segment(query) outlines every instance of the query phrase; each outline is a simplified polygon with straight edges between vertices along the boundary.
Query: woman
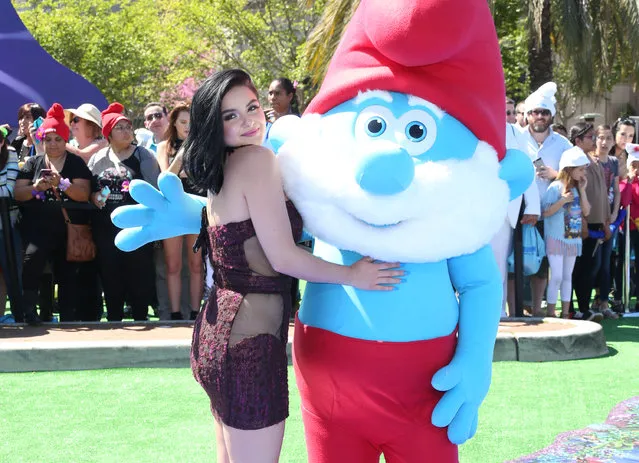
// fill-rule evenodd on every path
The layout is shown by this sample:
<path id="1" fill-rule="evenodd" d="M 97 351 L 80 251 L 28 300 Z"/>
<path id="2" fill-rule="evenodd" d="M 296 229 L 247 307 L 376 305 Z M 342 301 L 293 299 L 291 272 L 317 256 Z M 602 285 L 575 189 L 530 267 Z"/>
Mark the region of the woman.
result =
<path id="1" fill-rule="evenodd" d="M 281 77 L 271 82 L 268 92 L 268 101 L 272 109 L 266 111 L 268 122 L 272 123 L 284 115 L 292 114 L 299 115 L 299 111 L 297 107 L 296 92 L 296 86 L 287 78 Z"/>
<path id="2" fill-rule="evenodd" d="M 183 249 L 184 242 L 188 251 L 188 262 L 190 281 L 190 304 L 191 310 L 190 317 L 193 321 L 199 312 L 202 296 L 204 282 L 202 257 L 200 252 L 191 252 L 196 241 L 198 235 L 188 235 L 164 240 L 163 245 L 165 257 L 168 292 L 171 305 L 170 320 L 183 320 L 181 309 L 181 294 Z M 198 190 L 194 189 L 188 180 L 183 170 L 183 153 L 180 149 L 189 132 L 190 117 L 188 105 L 177 105 L 169 115 L 169 127 L 167 133 L 167 140 L 162 142 L 158 145 L 157 158 L 161 170 L 171 172 L 181 177 L 185 193 L 199 194 Z"/>
<path id="3" fill-rule="evenodd" d="M 619 178 L 620 182 L 624 181 L 628 176 L 628 154 L 626 150 L 626 144 L 633 142 L 636 131 L 636 122 L 628 117 L 623 117 L 616 120 L 612 127 L 612 134 L 614 138 L 614 145 L 611 149 L 609 155 L 618 159 L 619 169 Z M 613 306 L 616 310 L 623 310 L 622 295 L 622 289 L 623 271 L 625 264 L 625 243 L 626 237 L 624 231 L 620 229 L 617 238 L 618 248 L 616 253 L 615 264 L 615 286 Z"/>
<path id="4" fill-rule="evenodd" d="M 627 161 L 626 143 L 631 143 L 633 142 L 636 130 L 636 125 L 635 121 L 629 118 L 620 118 L 612 125 L 612 132 L 615 142 L 614 146 L 611 149 L 609 154 L 617 158 L 619 162 L 620 173 L 619 171 L 620 180 L 624 180 L 628 176 Z"/>
<path id="5" fill-rule="evenodd" d="M 34 325 L 40 321 L 35 312 L 35 307 L 38 296 L 38 282 L 47 261 L 53 258 L 54 264 L 54 272 L 59 285 L 59 312 L 61 321 L 76 321 L 76 277 L 77 265 L 66 261 L 67 228 L 58 197 L 68 206 L 74 203 L 85 203 L 89 200 L 91 174 L 83 160 L 79 157 L 66 151 L 66 144 L 69 138 L 69 129 L 65 122 L 63 107 L 56 103 L 49 110 L 42 125 L 44 154 L 30 157 L 19 172 L 15 190 L 15 200 L 24 203 L 21 227 L 26 249 L 23 265 L 24 320 Z M 67 212 L 71 222 L 75 224 L 88 224 L 89 216 L 86 210 L 67 207 Z"/>
<path id="6" fill-rule="evenodd" d="M 114 240 L 118 230 L 111 222 L 110 214 L 116 207 L 136 203 L 129 194 L 129 183 L 135 179 L 142 179 L 156 186 L 160 170 L 154 155 L 144 148 L 132 144 L 134 139 L 132 123 L 123 113 L 124 107 L 118 103 L 112 103 L 102 114 L 102 132 L 109 146 L 95 154 L 91 159 L 88 166 L 93 176 L 93 190 L 91 200 L 99 210 L 92 216 L 94 237 L 97 249 L 97 256 L 107 309 L 107 320 L 112 321 L 121 321 L 123 317 L 125 298 L 131 305 L 134 320 L 142 321 L 147 319 L 148 307 L 152 300 L 154 275 L 153 252 L 151 245 L 146 245 L 133 252 L 124 252 L 115 247 Z"/>
<path id="7" fill-rule="evenodd" d="M 71 142 L 67 144 L 67 151 L 80 156 L 87 164 L 92 155 L 107 146 L 107 141 L 103 139 L 101 131 L 102 125 L 100 111 L 92 104 L 84 103 L 76 109 L 69 109 L 66 111 L 73 138 Z"/>
<path id="8" fill-rule="evenodd" d="M 40 117 L 44 118 L 47 114 L 42 107 L 35 103 L 27 103 L 20 107 L 18 111 L 18 135 L 12 144 L 18 155 L 19 160 L 23 161 L 32 156 L 38 154 L 42 154 L 42 147 L 39 141 L 34 137 L 36 129 L 32 124 Z"/>
<path id="9" fill-rule="evenodd" d="M 208 192 L 207 208 L 203 213 L 202 242 L 208 243 L 210 260 L 214 270 L 215 288 L 198 317 L 194 329 L 191 362 L 194 375 L 211 399 L 211 408 L 216 420 L 217 462 L 248 461 L 256 463 L 277 461 L 281 447 L 285 420 L 288 415 L 287 363 L 286 347 L 291 305 L 290 293 L 291 279 L 281 273 L 311 281 L 340 283 L 373 290 L 390 290 L 404 272 L 392 269 L 398 264 L 375 264 L 367 257 L 348 267 L 328 263 L 295 246 L 302 233 L 301 218 L 290 201 L 286 201 L 275 155 L 261 145 L 265 135 L 266 121 L 250 76 L 240 69 L 216 72 L 204 82 L 193 97 L 190 132 L 185 144 L 184 163 L 187 174 L 196 187 Z"/>
<path id="10" fill-rule="evenodd" d="M 22 270 L 22 247 L 18 231 L 14 229 L 18 216 L 18 209 L 15 207 L 10 207 L 10 224 L 12 228 L 12 232 L 14 256 L 14 260 L 17 264 L 18 280 L 15 284 L 9 280 L 11 273 L 8 267 L 8 261 L 2 223 L 0 221 L 0 320 L 4 319 L 7 291 L 8 290 L 13 315 L 15 320 L 17 315 L 15 302 L 20 294 L 15 294 L 14 290 L 22 290 L 21 272 Z M 0 127 L 0 197 L 12 199 L 14 195 L 15 184 L 18 173 L 18 160 L 16 152 L 12 149 L 8 150 L 8 142 L 7 138 L 8 132 L 4 127 Z"/>

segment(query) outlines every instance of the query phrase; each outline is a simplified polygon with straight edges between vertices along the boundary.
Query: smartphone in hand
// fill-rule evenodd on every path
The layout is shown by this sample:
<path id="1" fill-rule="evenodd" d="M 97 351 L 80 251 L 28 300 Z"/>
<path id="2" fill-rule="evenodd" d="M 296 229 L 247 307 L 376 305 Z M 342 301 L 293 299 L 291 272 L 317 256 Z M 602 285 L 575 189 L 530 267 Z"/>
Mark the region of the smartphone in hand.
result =
<path id="1" fill-rule="evenodd" d="M 544 163 L 542 159 L 543 158 L 537 158 L 537 159 L 533 161 L 533 164 L 537 170 L 543 167 L 545 167 Z"/>
<path id="2" fill-rule="evenodd" d="M 51 169 L 42 169 L 40 172 L 40 177 L 42 178 L 46 178 L 51 177 L 53 173 Z"/>

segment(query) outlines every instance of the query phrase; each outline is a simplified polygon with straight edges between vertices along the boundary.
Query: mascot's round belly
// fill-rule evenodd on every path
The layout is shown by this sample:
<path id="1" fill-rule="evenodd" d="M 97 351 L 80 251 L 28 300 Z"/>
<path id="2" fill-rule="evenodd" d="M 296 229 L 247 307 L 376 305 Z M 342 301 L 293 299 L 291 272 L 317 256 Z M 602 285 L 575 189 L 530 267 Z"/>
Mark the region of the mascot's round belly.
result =
<path id="1" fill-rule="evenodd" d="M 388 292 L 359 290 L 352 287 L 329 284 L 308 283 L 298 317 L 303 324 L 323 329 L 345 336 L 360 339 L 397 342 L 406 342 L 432 339 L 448 335 L 457 327 L 459 313 L 458 301 L 451 283 L 446 261 L 425 264 L 405 264 L 401 267 L 406 271 L 405 282 Z M 318 240 L 315 246 L 315 254 L 324 259 L 335 263 L 349 265 L 361 258 L 358 254 L 339 250 Z"/>

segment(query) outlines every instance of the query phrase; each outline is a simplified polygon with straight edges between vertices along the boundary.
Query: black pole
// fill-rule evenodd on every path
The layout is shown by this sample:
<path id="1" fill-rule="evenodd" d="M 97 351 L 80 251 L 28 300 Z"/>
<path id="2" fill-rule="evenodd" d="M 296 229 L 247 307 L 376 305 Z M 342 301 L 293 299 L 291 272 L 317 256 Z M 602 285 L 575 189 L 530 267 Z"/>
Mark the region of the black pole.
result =
<path id="1" fill-rule="evenodd" d="M 513 241 L 515 286 L 515 316 L 519 318 L 524 316 L 523 310 L 524 304 L 524 283 L 523 260 L 523 227 L 521 223 L 521 220 L 523 216 L 524 207 L 523 200 L 514 232 Z"/>
<path id="2" fill-rule="evenodd" d="M 0 197 L 0 218 L 2 225 L 2 231 L 5 244 L 4 252 L 6 253 L 7 269 L 3 269 L 5 276 L 5 280 L 10 298 L 11 310 L 14 317 L 22 317 L 24 313 L 23 308 L 22 289 L 18 283 L 19 279 L 17 262 L 15 261 L 16 251 L 14 247 L 13 232 L 10 215 L 10 211 L 11 199 L 7 197 Z"/>

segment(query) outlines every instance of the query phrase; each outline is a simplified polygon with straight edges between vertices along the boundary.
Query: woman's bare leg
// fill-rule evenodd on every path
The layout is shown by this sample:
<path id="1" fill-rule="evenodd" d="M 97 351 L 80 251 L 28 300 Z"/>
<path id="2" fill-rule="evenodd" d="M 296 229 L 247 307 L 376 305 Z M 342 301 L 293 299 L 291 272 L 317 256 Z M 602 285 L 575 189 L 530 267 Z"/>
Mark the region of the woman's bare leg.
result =
<path id="1" fill-rule="evenodd" d="M 215 426 L 216 443 L 217 463 L 231 463 L 231 461 L 226 448 L 226 444 L 224 439 L 224 435 L 223 426 L 218 420 L 214 420 Z"/>
<path id="2" fill-rule="evenodd" d="M 284 432 L 284 421 L 272 426 L 258 430 L 246 431 L 222 425 L 226 450 L 230 459 L 230 463 L 278 463 L 280 455 Z"/>
<path id="3" fill-rule="evenodd" d="M 169 298 L 171 306 L 171 313 L 180 313 L 181 309 L 181 277 L 182 261 L 183 257 L 182 252 L 182 246 L 183 236 L 173 238 L 165 239 L 163 244 L 166 266 L 166 278 Z"/>

